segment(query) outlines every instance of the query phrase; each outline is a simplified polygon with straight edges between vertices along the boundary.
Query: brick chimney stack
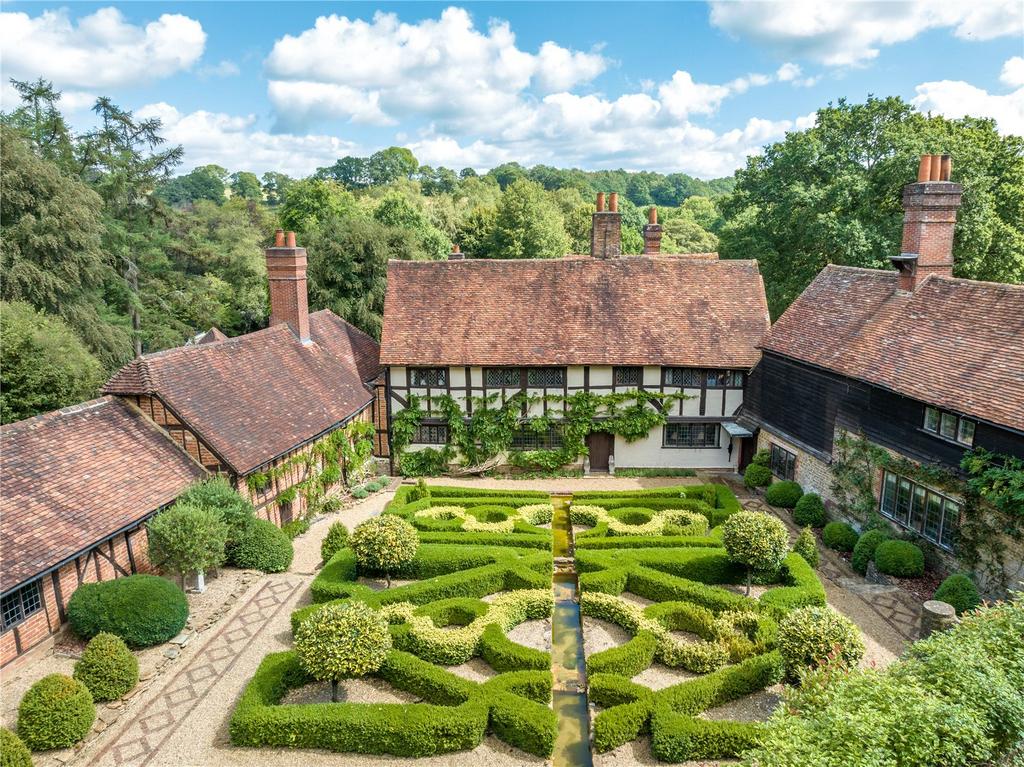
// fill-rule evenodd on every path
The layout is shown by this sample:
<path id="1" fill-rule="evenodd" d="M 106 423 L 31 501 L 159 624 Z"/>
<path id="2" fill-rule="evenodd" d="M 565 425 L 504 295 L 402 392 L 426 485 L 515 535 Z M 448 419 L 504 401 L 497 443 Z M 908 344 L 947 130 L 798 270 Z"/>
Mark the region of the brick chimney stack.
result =
<path id="1" fill-rule="evenodd" d="M 900 256 L 891 259 L 900 273 L 899 286 L 901 290 L 912 292 L 931 274 L 953 276 L 953 242 L 957 211 L 961 205 L 962 185 L 950 181 L 952 164 L 950 155 L 923 155 L 920 161 L 917 181 L 905 186 L 903 191 L 904 223 Z"/>
<path id="2" fill-rule="evenodd" d="M 614 258 L 621 255 L 621 215 L 618 211 L 618 194 L 613 192 L 608 195 L 608 211 L 605 210 L 605 193 L 597 193 L 596 211 L 593 215 L 591 238 L 591 256 L 595 258 Z"/>
<path id="3" fill-rule="evenodd" d="M 306 250 L 296 245 L 295 233 L 291 231 L 285 233 L 281 228 L 275 231 L 275 243 L 265 251 L 270 292 L 271 313 L 270 322 L 271 327 L 285 322 L 304 344 L 310 343 L 310 337 L 307 295 L 307 265 Z"/>
<path id="4" fill-rule="evenodd" d="M 448 257 L 448 260 L 462 260 L 465 258 L 465 254 L 462 253 L 458 244 L 453 244 L 451 251 Z"/>
<path id="5" fill-rule="evenodd" d="M 643 228 L 644 255 L 656 255 L 661 253 L 662 227 L 658 224 L 657 211 L 656 207 L 652 206 L 648 212 L 648 223 Z"/>

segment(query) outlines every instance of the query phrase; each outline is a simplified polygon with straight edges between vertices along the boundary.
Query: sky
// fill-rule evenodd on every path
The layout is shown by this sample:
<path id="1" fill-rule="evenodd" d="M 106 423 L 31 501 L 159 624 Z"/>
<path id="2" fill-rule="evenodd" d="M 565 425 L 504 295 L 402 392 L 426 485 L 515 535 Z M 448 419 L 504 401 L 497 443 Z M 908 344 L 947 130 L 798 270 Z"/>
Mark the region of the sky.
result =
<path id="1" fill-rule="evenodd" d="M 275 171 L 301 177 L 348 154 L 363 156 L 390 145 L 407 146 L 423 164 L 484 170 L 507 161 L 568 167 L 685 172 L 705 179 L 730 175 L 763 146 L 813 124 L 815 109 L 841 98 L 860 103 L 870 95 L 903 97 L 923 110 L 958 118 L 966 114 L 994 118 L 1000 131 L 1024 136 L 1024 0 L 713 2 L 574 2 L 386 3 L 238 2 L 4 3 L 0 19 L 0 103 L 5 111 L 18 102 L 8 80 L 46 78 L 63 92 L 62 107 L 76 130 L 93 125 L 89 108 L 101 94 L 141 117 L 160 117 L 165 138 L 186 148 L 184 170 L 213 162 L 232 171 Z"/>

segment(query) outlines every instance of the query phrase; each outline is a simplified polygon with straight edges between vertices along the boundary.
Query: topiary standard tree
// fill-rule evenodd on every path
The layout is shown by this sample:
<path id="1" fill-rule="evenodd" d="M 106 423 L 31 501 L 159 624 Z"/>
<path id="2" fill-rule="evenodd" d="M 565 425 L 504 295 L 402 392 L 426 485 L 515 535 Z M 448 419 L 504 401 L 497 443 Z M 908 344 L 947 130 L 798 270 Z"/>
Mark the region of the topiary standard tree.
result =
<path id="1" fill-rule="evenodd" d="M 216 510 L 228 528 L 228 535 L 225 548 L 229 562 L 233 562 L 233 550 L 239 539 L 257 519 L 253 505 L 236 491 L 224 477 L 217 476 L 190 486 L 178 501 Z"/>
<path id="2" fill-rule="evenodd" d="M 803 669 L 814 668 L 832 658 L 839 658 L 848 666 L 854 666 L 864 654 L 864 645 L 858 629 L 854 623 L 830 607 L 811 606 L 796 609 L 784 617 L 779 623 L 778 636 L 778 649 L 783 658 L 787 674 L 790 679 L 798 679 Z"/>
<path id="3" fill-rule="evenodd" d="M 230 528 L 218 510 L 186 501 L 178 501 L 173 507 L 157 515 L 147 523 L 150 561 L 158 568 L 178 574 L 185 589 L 185 573 L 196 573 L 196 590 L 201 593 L 205 590 L 205 571 L 222 565 L 226 557 L 225 550 Z"/>
<path id="4" fill-rule="evenodd" d="M 338 604 L 328 604 L 315 612 L 299 625 L 295 635 L 295 649 L 304 670 L 316 679 L 332 682 L 332 702 L 338 702 L 338 684 L 341 679 L 362 676 L 380 669 L 393 644 L 387 621 L 383 615 L 361 602 L 349 602 Z"/>
<path id="5" fill-rule="evenodd" d="M 774 573 L 778 570 L 788 551 L 788 534 L 784 524 L 776 518 L 760 512 L 740 511 L 730 516 L 723 526 L 723 542 L 730 560 L 743 565 L 747 568 L 747 585 L 746 592 L 749 596 L 754 571 Z"/>
<path id="6" fill-rule="evenodd" d="M 419 545 L 419 539 L 415 529 L 411 524 L 402 518 L 392 514 L 385 514 L 365 521 L 356 527 L 349 539 L 349 546 L 354 552 L 360 569 L 385 574 L 387 588 L 391 588 L 391 574 L 411 562 L 415 556 Z"/>
<path id="7" fill-rule="evenodd" d="M 88 688 L 95 701 L 109 701 L 118 699 L 135 687 L 139 678 L 139 662 L 122 639 L 113 634 L 104 632 L 96 635 L 88 644 L 75 666 L 73 676 Z"/>
<path id="8" fill-rule="evenodd" d="M 95 708 L 91 694 L 84 684 L 62 674 L 51 674 L 41 679 L 31 686 L 20 701 L 18 713 L 17 734 L 29 749 L 36 751 L 71 747 L 84 738 L 90 730 L 95 719 Z"/>

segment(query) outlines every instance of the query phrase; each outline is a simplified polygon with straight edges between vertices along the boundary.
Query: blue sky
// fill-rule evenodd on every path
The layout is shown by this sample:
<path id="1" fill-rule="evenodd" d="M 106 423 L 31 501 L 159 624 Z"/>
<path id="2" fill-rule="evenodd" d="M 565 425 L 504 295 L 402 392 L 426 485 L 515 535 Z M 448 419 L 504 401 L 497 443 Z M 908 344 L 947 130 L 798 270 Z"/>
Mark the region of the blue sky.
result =
<path id="1" fill-rule="evenodd" d="M 703 177 L 727 175 L 763 146 L 813 122 L 814 109 L 840 97 L 861 102 L 868 94 L 901 96 L 922 108 L 956 117 L 966 113 L 996 118 L 1002 132 L 1024 134 L 1024 5 L 1019 0 L 870 2 L 849 3 L 808 0 L 797 3 L 311 3 L 297 2 L 85 3 L 5 3 L 0 26 L 0 64 L 5 79 L 49 78 L 65 92 L 65 107 L 76 127 L 89 126 L 88 105 L 101 94 L 142 115 L 161 117 L 168 139 L 186 146 L 186 168 L 214 161 L 232 170 L 279 171 L 301 176 L 346 154 L 365 154 L 393 144 L 409 146 L 423 163 L 483 169 L 505 161 L 586 167 L 682 171 Z M 3 87 L 3 107 L 11 108 L 11 89 Z"/>

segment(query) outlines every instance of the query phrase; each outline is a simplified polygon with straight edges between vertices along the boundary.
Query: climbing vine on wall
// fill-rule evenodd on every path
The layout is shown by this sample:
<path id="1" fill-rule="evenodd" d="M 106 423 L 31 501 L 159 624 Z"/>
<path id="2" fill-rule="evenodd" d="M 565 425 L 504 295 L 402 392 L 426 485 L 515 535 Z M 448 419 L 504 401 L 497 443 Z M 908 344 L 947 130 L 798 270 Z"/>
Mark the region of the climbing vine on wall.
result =
<path id="1" fill-rule="evenodd" d="M 966 453 L 961 464 L 961 472 L 930 464 L 920 464 L 889 452 L 869 442 L 864 436 L 843 432 L 836 439 L 832 470 L 834 496 L 844 512 L 865 522 L 878 513 L 873 481 L 882 469 L 962 499 L 963 509 L 956 544 L 956 554 L 961 563 L 975 571 L 980 581 L 995 593 L 1004 593 L 1016 576 L 1007 570 L 1011 560 L 1006 549 L 1006 538 L 1020 545 L 1024 542 L 1024 461 L 978 449 Z"/>
<path id="2" fill-rule="evenodd" d="M 684 394 L 634 390 L 606 394 L 579 392 L 569 395 L 548 395 L 544 398 L 550 407 L 562 403 L 563 409 L 553 408 L 547 415 L 523 417 L 523 412 L 543 397 L 519 392 L 498 405 L 498 393 L 472 399 L 472 407 L 468 416 L 453 397 L 444 394 L 433 399 L 437 413 L 448 426 L 449 442 L 443 447 L 407 451 L 425 415 L 419 396 L 411 395 L 407 406 L 392 417 L 392 443 L 403 473 L 410 475 L 432 475 L 442 473 L 456 458 L 467 466 L 478 466 L 502 454 L 507 454 L 509 462 L 516 467 L 549 471 L 566 465 L 587 454 L 586 436 L 594 431 L 616 434 L 631 442 L 643 438 L 654 428 L 667 422 L 666 413 L 673 404 L 690 397 Z M 562 446 L 554 449 L 526 450 L 510 449 L 517 431 L 527 430 L 542 434 L 553 428 L 560 432 Z"/>

